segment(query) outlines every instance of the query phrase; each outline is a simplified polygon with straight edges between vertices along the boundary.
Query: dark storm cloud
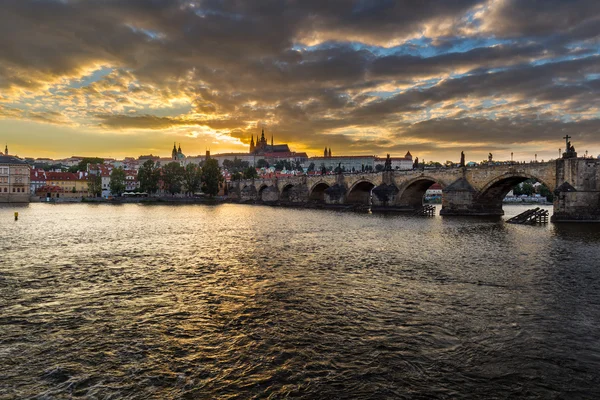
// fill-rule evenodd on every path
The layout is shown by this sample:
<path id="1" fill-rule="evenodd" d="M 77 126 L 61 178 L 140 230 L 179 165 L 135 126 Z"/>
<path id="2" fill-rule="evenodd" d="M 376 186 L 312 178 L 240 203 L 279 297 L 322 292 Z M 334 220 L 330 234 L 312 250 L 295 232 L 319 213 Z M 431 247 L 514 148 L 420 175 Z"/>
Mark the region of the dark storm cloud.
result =
<path id="1" fill-rule="evenodd" d="M 600 100 L 597 80 L 585 80 L 586 75 L 600 73 L 600 56 L 593 56 L 587 58 L 546 64 L 534 67 L 528 65 L 524 65 L 493 73 L 483 72 L 454 79 L 449 79 L 427 89 L 413 89 L 385 100 L 373 102 L 357 110 L 357 114 L 379 118 L 395 113 L 412 111 L 426 108 L 443 101 L 460 100 L 472 98 L 484 98 L 499 99 L 509 96 L 516 96 L 527 99 L 531 102 L 536 100 L 556 102 L 568 100 L 578 105 L 589 104 Z"/>
<path id="2" fill-rule="evenodd" d="M 232 129 L 238 129 L 244 125 L 243 122 L 235 119 L 220 120 L 210 119 L 187 119 L 167 117 L 159 117 L 152 115 L 129 116 L 108 114 L 95 116 L 101 121 L 101 125 L 107 128 L 112 128 L 129 129 L 133 128 L 140 129 L 162 129 L 180 126 L 206 126 L 215 129 L 221 129 L 225 128 Z"/>
<path id="3" fill-rule="evenodd" d="M 504 144 L 522 143 L 552 140 L 559 144 L 565 135 L 571 136 L 574 141 L 588 143 L 596 145 L 600 144 L 600 119 L 566 122 L 557 120 L 553 121 L 518 118 L 499 118 L 494 120 L 471 118 L 461 119 L 433 119 L 414 124 L 406 129 L 405 134 L 430 140 L 449 141 L 483 142 L 487 143 Z"/>
<path id="4" fill-rule="evenodd" d="M 534 36 L 541 37 L 548 35 L 569 34 L 578 39 L 583 31 L 597 35 L 598 29 L 588 30 L 594 24 L 599 23 L 600 2 L 592 0 L 504 0 L 495 3 L 491 8 L 487 22 L 494 33 L 504 36 L 519 37 L 530 37 Z"/>

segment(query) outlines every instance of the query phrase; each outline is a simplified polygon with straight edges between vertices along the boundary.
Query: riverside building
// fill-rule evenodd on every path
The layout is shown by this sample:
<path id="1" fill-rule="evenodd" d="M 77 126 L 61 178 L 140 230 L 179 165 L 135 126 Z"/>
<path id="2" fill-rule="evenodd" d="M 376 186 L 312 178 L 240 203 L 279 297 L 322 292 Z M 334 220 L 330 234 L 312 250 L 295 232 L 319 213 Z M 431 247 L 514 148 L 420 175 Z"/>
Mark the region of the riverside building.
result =
<path id="1" fill-rule="evenodd" d="M 30 201 L 30 166 L 24 161 L 17 157 L 9 155 L 7 145 L 4 154 L 0 153 L 0 203 L 26 203 Z"/>

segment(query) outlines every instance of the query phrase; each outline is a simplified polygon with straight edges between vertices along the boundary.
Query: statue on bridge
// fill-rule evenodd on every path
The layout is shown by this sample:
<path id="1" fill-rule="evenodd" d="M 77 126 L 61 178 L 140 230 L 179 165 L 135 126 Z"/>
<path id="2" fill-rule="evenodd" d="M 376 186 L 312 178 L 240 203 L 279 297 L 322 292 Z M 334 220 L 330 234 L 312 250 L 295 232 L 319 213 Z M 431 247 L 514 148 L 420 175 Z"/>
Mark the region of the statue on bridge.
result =
<path id="1" fill-rule="evenodd" d="M 489 163 L 493 163 L 493 156 L 491 152 L 488 155 L 488 161 Z"/>
<path id="2" fill-rule="evenodd" d="M 413 165 L 413 169 L 418 169 L 419 165 L 419 159 L 420 158 L 416 157 L 414 162 Z"/>
<path id="3" fill-rule="evenodd" d="M 461 151 L 460 167 L 464 167 L 466 166 L 465 161 L 465 156 L 464 151 Z"/>
<path id="4" fill-rule="evenodd" d="M 563 159 L 574 158 L 578 157 L 574 147 L 569 140 L 571 137 L 568 135 L 562 138 L 566 140 L 566 150 L 563 154 Z"/>
<path id="5" fill-rule="evenodd" d="M 387 157 L 384 166 L 384 170 L 387 171 L 391 171 L 392 169 L 392 164 L 390 156 L 390 154 L 387 154 Z"/>

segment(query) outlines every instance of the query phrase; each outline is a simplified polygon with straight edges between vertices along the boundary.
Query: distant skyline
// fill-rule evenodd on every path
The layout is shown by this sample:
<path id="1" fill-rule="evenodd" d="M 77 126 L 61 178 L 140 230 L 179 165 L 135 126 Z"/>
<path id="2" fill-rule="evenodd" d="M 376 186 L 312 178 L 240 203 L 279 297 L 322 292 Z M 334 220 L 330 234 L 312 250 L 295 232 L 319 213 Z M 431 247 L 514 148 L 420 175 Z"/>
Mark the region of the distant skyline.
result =
<path id="1" fill-rule="evenodd" d="M 247 151 L 251 135 L 256 136 L 264 126 L 268 137 L 314 157 L 330 146 L 334 155 L 387 154 L 402 156 L 409 150 L 422 160 L 458 161 L 462 150 L 471 161 L 484 160 L 491 151 L 496 159 L 533 160 L 556 158 L 568 133 L 579 154 L 600 154 L 600 3 L 596 0 L 454 0 L 351 0 L 254 1 L 104 0 L 4 0 L 0 5 L 0 149 L 8 142 L 10 153 L 32 157 L 64 158 L 73 155 L 121 158 L 149 154 L 168 156 L 174 142 L 180 143 L 186 155 L 200 155 L 208 148 L 214 153 Z"/>

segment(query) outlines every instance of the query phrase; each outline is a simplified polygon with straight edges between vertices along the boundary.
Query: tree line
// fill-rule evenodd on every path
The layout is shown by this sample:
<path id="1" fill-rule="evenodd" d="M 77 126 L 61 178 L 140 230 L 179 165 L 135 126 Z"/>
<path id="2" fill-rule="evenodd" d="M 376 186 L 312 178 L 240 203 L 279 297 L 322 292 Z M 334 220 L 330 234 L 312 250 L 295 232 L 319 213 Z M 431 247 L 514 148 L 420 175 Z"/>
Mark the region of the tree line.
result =
<path id="1" fill-rule="evenodd" d="M 224 180 L 216 159 L 208 159 L 202 165 L 194 164 L 189 164 L 184 167 L 175 161 L 162 166 L 157 162 L 150 160 L 145 161 L 138 171 L 139 190 L 152 195 L 157 193 L 161 188 L 172 195 L 182 193 L 188 195 L 193 195 L 200 191 L 212 197 L 218 194 L 219 184 Z M 119 197 L 126 191 L 126 174 L 121 166 L 111 171 L 109 187 L 112 194 Z M 102 191 L 102 184 L 100 171 L 90 171 L 88 178 L 88 191 L 95 196 L 100 196 Z"/>

